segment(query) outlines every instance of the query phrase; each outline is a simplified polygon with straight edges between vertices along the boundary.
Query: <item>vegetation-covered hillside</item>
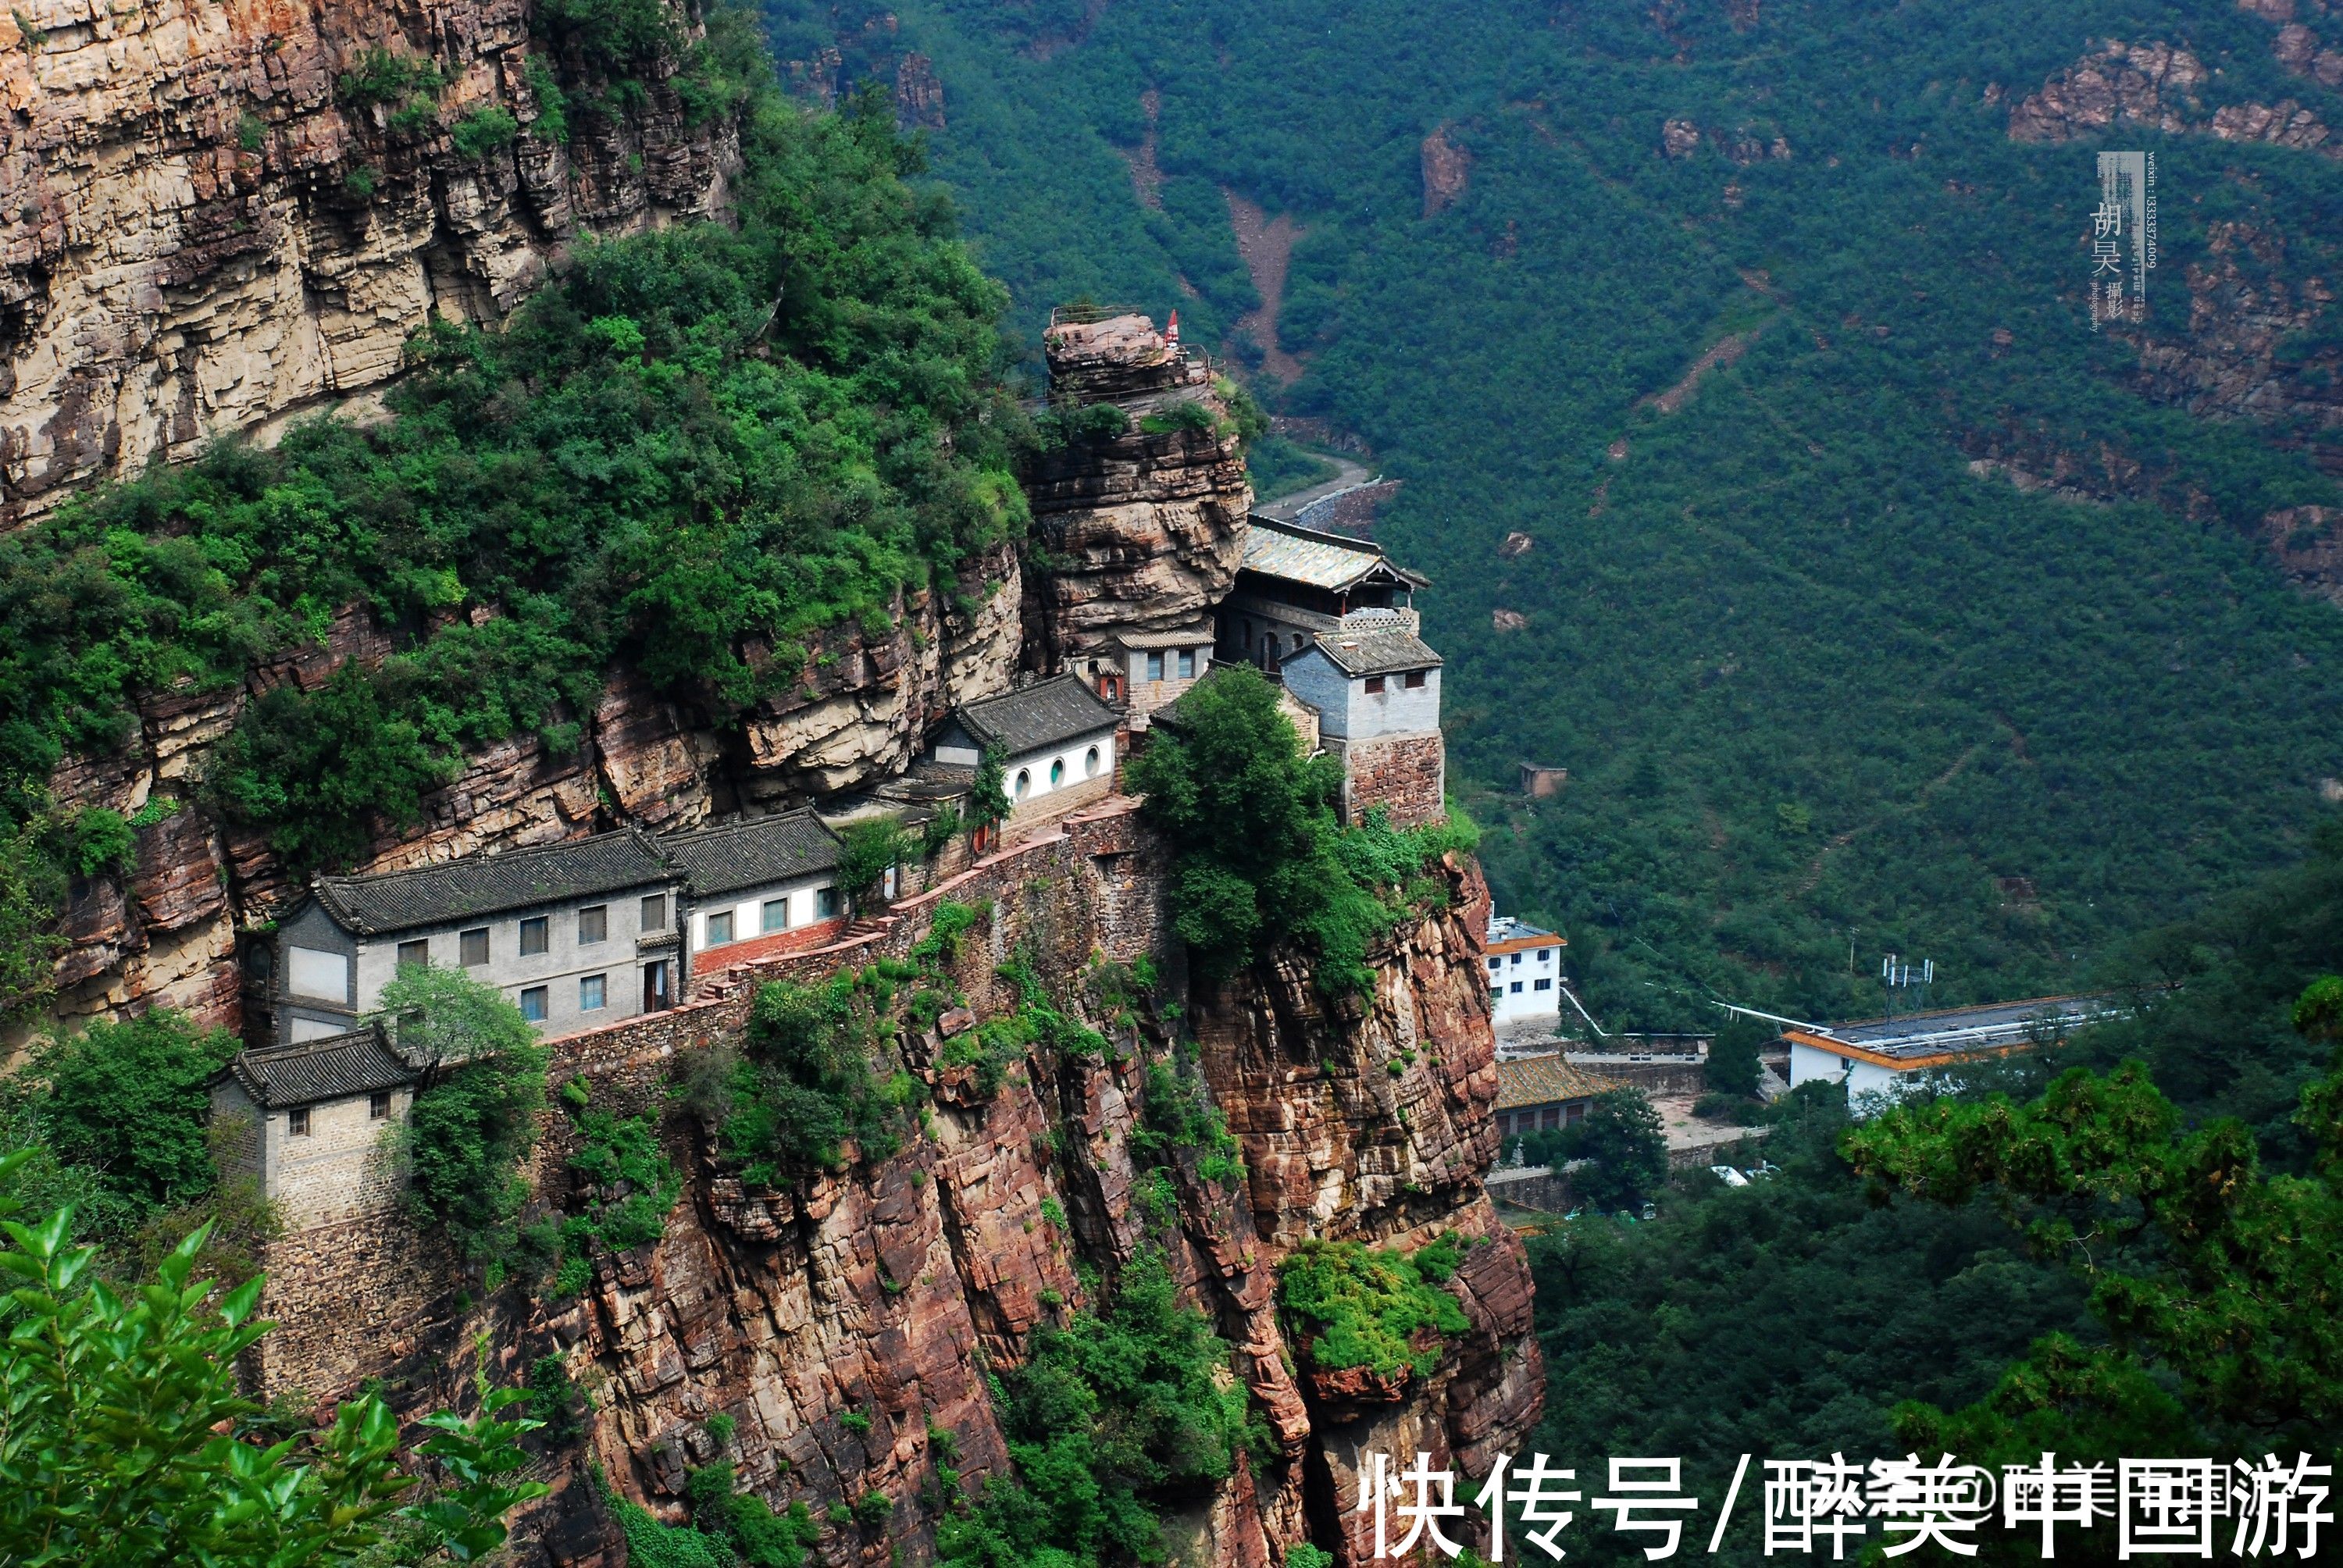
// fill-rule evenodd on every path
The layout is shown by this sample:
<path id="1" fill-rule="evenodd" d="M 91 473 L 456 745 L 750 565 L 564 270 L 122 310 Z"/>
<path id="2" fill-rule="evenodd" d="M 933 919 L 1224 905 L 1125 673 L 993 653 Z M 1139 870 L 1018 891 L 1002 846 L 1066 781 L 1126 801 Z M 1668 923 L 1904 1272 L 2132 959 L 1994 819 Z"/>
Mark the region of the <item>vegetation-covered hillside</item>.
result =
<path id="1" fill-rule="evenodd" d="M 412 822 L 422 793 L 459 771 L 465 751 L 531 731 L 566 752 L 613 668 L 637 668 L 661 691 L 720 719 L 801 678 L 811 634 L 855 618 L 883 628 L 898 591 L 951 580 L 970 555 L 1021 534 L 1027 514 L 1011 467 L 1021 420 L 998 383 L 1001 294 L 960 246 L 948 207 L 904 185 L 919 158 L 876 99 L 821 116 L 781 97 L 749 15 L 720 10 L 692 55 L 700 109 L 739 119 L 745 166 L 736 183 L 737 218 L 578 246 L 564 274 L 498 328 L 440 326 L 408 345 L 413 366 L 379 424 L 312 420 L 273 448 L 225 440 L 198 461 L 96 492 L 0 540 L 0 1015 L 35 1004 L 45 979 L 45 925 L 67 878 L 129 863 L 138 821 L 50 799 L 46 785 L 61 759 L 105 756 L 134 729 L 142 696 L 236 689 L 260 666 L 315 648 L 347 607 L 363 607 L 391 647 L 375 668 L 353 659 L 312 690 L 279 679 L 243 710 L 202 783 L 215 813 L 264 834 L 297 871 L 347 863 L 381 823 Z M 604 109 L 584 99 L 570 107 L 584 135 Z"/>
<path id="2" fill-rule="evenodd" d="M 1100 6 L 920 0 L 871 15 L 772 0 L 777 49 L 817 86 L 897 75 L 917 50 L 944 85 L 934 163 L 1022 326 L 1076 294 L 1180 311 L 1189 337 L 1260 366 L 1265 347 L 1299 357 L 1298 380 L 1255 375 L 1273 401 L 1359 434 L 1407 485 L 1380 535 L 1434 579 L 1426 632 L 1449 656 L 1448 722 L 1459 785 L 1492 829 L 1483 852 L 1507 907 L 1563 924 L 1597 1011 L 1624 1024 L 1692 1023 L 1715 993 L 1825 1015 L 1873 1010 L 1881 950 L 1935 956 L 1940 1002 L 2081 984 L 2114 942 L 2299 851 L 2343 763 L 2343 615 L 2289 588 L 2251 533 L 2278 509 L 2343 498 L 2298 450 L 2299 418 L 2223 421 L 2142 391 L 2140 332 L 2092 334 L 2083 306 L 2099 146 L 2156 150 L 2163 228 L 2145 337 L 2209 354 L 2222 326 L 2192 322 L 2188 271 L 2237 264 L 2253 288 L 2331 270 L 2343 169 L 2313 153 L 2143 129 L 2048 145 L 2011 139 L 2010 108 L 2112 38 L 2188 46 L 2207 75 L 2176 119 L 2206 127 L 2221 106 L 2291 99 L 2337 121 L 2343 98 L 2274 58 L 2276 27 L 2238 8 L 2128 0 L 1906 4 L 1616 0 L 1463 6 L 1222 0 Z M 1299 226 L 1273 333 L 1238 251 L 1232 199 Z M 2019 491 L 1990 460 L 2047 471 L 2064 453 L 2087 499 Z M 2316 396 L 2321 326 L 2282 345 L 2278 379 Z M 1532 808 L 1515 796 L 1522 759 L 1571 769 L 1565 792 Z M 1670 413 L 1652 402 L 1727 338 L 1736 347 Z"/>

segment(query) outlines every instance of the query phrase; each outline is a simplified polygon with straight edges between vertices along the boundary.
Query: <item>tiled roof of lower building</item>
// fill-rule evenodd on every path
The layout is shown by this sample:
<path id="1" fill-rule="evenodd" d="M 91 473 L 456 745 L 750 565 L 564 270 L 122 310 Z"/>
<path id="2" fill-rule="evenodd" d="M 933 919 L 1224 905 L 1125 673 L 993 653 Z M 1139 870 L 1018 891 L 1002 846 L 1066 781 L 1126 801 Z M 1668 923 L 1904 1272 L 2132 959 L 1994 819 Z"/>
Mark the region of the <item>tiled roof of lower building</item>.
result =
<path id="1" fill-rule="evenodd" d="M 630 829 L 548 845 L 514 849 L 402 871 L 361 876 L 317 878 L 312 891 L 327 912 L 348 931 L 370 935 L 444 924 L 504 911 L 669 881 L 671 876 L 652 839 Z"/>
<path id="2" fill-rule="evenodd" d="M 313 1105 L 413 1083 L 417 1074 L 392 1050 L 381 1024 L 369 1023 L 355 1030 L 311 1040 L 249 1048 L 237 1053 L 224 1070 L 236 1079 L 264 1111 Z"/>
<path id="3" fill-rule="evenodd" d="M 658 843 L 697 896 L 709 897 L 795 879 L 832 870 L 838 863 L 840 840 L 811 809 L 799 810 L 663 837 Z"/>
<path id="4" fill-rule="evenodd" d="M 1348 675 L 1358 677 L 1437 667 L 1443 663 L 1440 655 L 1417 637 L 1404 629 L 1368 632 L 1338 632 L 1317 635 L 1315 646 Z"/>
<path id="5" fill-rule="evenodd" d="M 1563 1053 L 1556 1053 L 1498 1061 L 1499 1088 L 1493 1110 L 1505 1111 L 1589 1098 L 1620 1086 L 1616 1081 L 1569 1064 Z"/>
<path id="6" fill-rule="evenodd" d="M 1094 694 L 1081 678 L 1068 673 L 1001 696 L 966 704 L 954 710 L 959 721 L 980 745 L 999 748 L 1010 756 L 1021 755 L 1118 726 L 1120 715 Z"/>

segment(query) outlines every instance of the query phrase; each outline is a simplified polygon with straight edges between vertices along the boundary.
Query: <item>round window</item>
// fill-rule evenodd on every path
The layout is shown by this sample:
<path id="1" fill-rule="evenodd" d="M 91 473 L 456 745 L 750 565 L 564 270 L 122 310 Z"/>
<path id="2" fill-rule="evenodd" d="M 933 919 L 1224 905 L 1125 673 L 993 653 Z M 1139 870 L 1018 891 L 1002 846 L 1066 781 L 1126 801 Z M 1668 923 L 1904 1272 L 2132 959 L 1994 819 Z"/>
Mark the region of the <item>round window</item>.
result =
<path id="1" fill-rule="evenodd" d="M 1014 796 L 1021 800 L 1029 795 L 1031 784 L 1031 777 L 1030 769 L 1021 769 L 1015 779 Z"/>
<path id="2" fill-rule="evenodd" d="M 1050 781 L 1052 788 L 1061 785 L 1066 769 L 1062 759 L 1053 761 L 1050 770 Z"/>
<path id="3" fill-rule="evenodd" d="M 1084 768 L 1085 777 L 1095 777 L 1100 770 L 1101 754 L 1098 747 L 1091 747 L 1086 754 Z"/>

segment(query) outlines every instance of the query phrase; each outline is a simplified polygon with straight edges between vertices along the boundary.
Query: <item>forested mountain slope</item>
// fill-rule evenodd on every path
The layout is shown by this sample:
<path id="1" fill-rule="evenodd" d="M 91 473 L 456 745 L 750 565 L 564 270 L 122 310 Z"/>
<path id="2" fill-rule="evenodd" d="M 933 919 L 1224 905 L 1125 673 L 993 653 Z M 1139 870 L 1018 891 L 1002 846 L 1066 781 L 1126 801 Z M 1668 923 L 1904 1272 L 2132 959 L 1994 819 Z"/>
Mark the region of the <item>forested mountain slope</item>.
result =
<path id="1" fill-rule="evenodd" d="M 1181 309 L 1192 340 L 1222 344 L 1287 413 L 1324 416 L 1407 482 L 1380 536 L 1433 578 L 1426 632 L 1447 654 L 1456 787 L 1495 827 L 1485 852 L 1505 905 L 1564 925 L 1593 1001 L 1623 1023 L 1689 1022 L 1716 992 L 1825 1014 L 1871 1006 L 1866 973 L 1885 948 L 1936 957 L 1939 1001 L 2083 984 L 2115 941 L 2298 851 L 2343 767 L 2343 616 L 2321 599 L 2339 493 L 2319 467 L 2339 342 L 2327 307 L 2343 176 L 2322 147 L 2342 116 L 2343 16 L 2279 0 L 2234 9 L 2124 0 L 1844 5 L 1728 0 L 1415 6 L 1394 1 L 1000 5 L 923 0 L 886 12 L 774 4 L 774 45 L 803 91 L 889 80 L 1022 324 L 1075 294 Z M 2093 333 L 2085 307 L 2101 147 L 2154 150 L 2163 231 L 2145 323 Z M 1532 806 L 1517 797 L 1520 759 L 1570 768 L 1564 793 Z"/>

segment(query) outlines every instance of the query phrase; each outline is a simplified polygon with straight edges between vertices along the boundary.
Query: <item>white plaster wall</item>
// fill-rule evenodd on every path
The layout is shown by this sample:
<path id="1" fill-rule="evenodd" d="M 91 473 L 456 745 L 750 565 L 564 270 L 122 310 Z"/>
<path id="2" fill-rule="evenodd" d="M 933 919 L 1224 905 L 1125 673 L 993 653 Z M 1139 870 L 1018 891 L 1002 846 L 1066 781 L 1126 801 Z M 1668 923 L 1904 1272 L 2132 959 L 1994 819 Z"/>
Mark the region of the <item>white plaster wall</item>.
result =
<path id="1" fill-rule="evenodd" d="M 819 890 L 836 887 L 834 875 L 827 872 L 726 896 L 722 899 L 695 905 L 690 912 L 689 950 L 697 952 L 709 948 L 708 927 L 709 915 L 729 912 L 733 915 L 733 943 L 812 924 L 823 917 L 817 914 Z M 769 934 L 762 923 L 763 906 L 768 900 L 786 898 L 789 901 L 787 923 Z"/>
<path id="2" fill-rule="evenodd" d="M 1553 1019 L 1560 1013 L 1561 947 L 1557 944 L 1488 956 L 1500 966 L 1488 971 L 1492 992 L 1493 1023 L 1503 1024 L 1531 1018 Z M 1511 987 L 1518 981 L 1523 989 L 1516 994 Z M 1543 979 L 1548 984 L 1542 991 L 1536 983 Z"/>
<path id="3" fill-rule="evenodd" d="M 1116 761 L 1114 730 L 1110 728 L 1079 738 L 1061 748 L 1032 752 L 1011 759 L 1004 771 L 1004 785 L 1013 809 L 1039 799 L 1057 789 L 1071 789 L 1095 778 L 1111 778 Z M 1049 774 L 1052 763 L 1063 764 L 1063 778 L 1053 786 Z M 1095 770 L 1085 770 L 1086 756 L 1093 747 L 1099 754 Z M 1017 786 L 1021 772 L 1029 776 L 1028 787 L 1021 794 Z"/>

